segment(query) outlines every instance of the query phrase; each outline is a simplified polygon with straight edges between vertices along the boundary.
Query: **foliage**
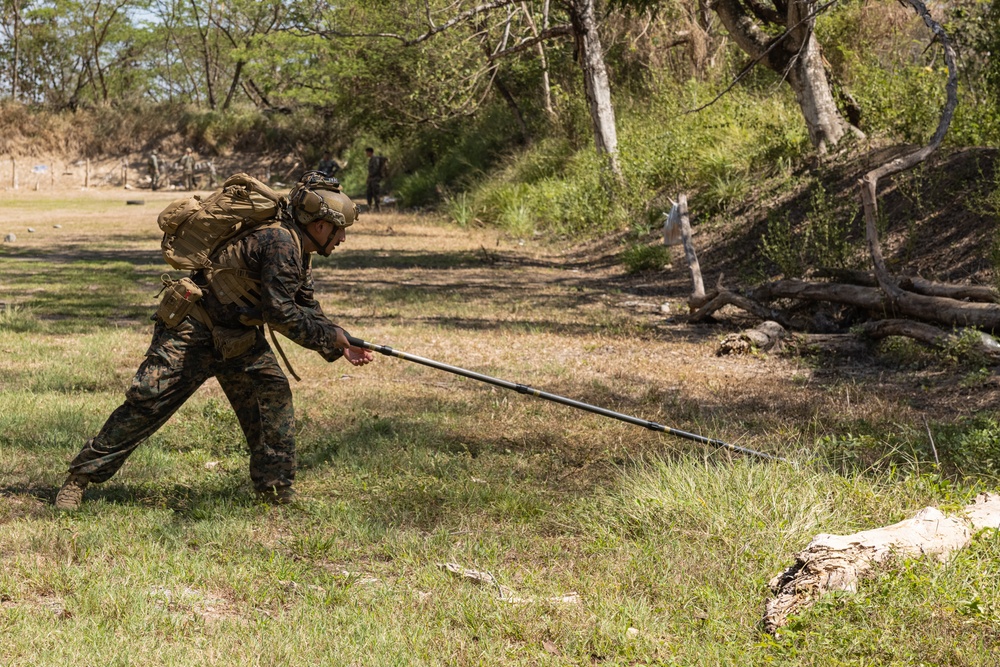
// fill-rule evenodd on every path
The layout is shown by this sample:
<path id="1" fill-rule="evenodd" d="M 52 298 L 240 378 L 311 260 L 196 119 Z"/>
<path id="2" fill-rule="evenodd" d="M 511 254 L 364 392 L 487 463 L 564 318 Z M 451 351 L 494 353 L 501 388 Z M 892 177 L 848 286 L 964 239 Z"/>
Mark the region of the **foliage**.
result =
<path id="1" fill-rule="evenodd" d="M 851 219 L 845 206 L 839 205 L 831 198 L 822 184 L 818 181 L 812 189 L 809 208 L 801 224 L 793 225 L 787 212 L 782 214 L 773 213 L 769 216 L 767 230 L 761 239 L 761 251 L 764 257 L 773 262 L 786 277 L 793 278 L 801 277 L 811 267 L 826 267 L 845 268 L 849 266 L 855 248 L 851 238 Z"/>
<path id="2" fill-rule="evenodd" d="M 660 270 L 670 265 L 671 257 L 669 248 L 659 243 L 649 244 L 635 243 L 625 248 L 621 254 L 620 259 L 629 273 L 637 273 Z"/>
<path id="3" fill-rule="evenodd" d="M 423 40 L 415 38 L 478 3 L 434 1 L 320 3 L 168 1 L 126 3 L 120 12 L 92 0 L 27 1 L 4 4 L 0 89 L 22 103 L 4 105 L 2 140 L 12 154 L 39 147 L 90 156 L 145 151 L 165 140 L 191 144 L 204 154 L 249 150 L 275 151 L 312 163 L 327 149 L 348 165 L 342 177 L 349 192 L 364 190 L 363 146 L 374 145 L 391 159 L 392 173 L 387 185 L 404 207 L 429 207 L 464 191 L 479 220 L 523 234 L 595 236 L 659 214 L 666 198 L 684 190 L 698 216 L 738 216 L 763 176 L 787 174 L 811 149 L 798 105 L 780 75 L 758 66 L 728 91 L 729 80 L 744 65 L 742 53 L 691 7 L 665 2 L 611 2 L 600 10 L 607 62 L 614 88 L 623 184 L 606 178 L 602 157 L 595 154 L 586 95 L 572 40 L 560 38 L 544 41 L 545 69 L 536 47 L 490 61 L 485 53 L 530 35 L 541 24 L 543 3 L 530 2 L 495 8 Z M 861 125 L 876 140 L 923 142 L 935 126 L 944 89 L 938 48 L 914 48 L 928 33 L 908 8 L 853 1 L 837 4 L 818 17 L 817 31 L 838 89 L 853 96 L 862 110 Z M 955 143 L 996 143 L 1000 136 L 996 35 L 999 10 L 986 1 L 962 0 L 946 16 L 962 52 L 962 97 L 949 139 Z M 845 263 L 844 222 L 827 219 L 809 230 L 810 246 L 799 261 L 787 254 L 778 264 Z M 550 5 L 549 26 L 570 22 L 565 4 Z M 680 26 L 691 36 L 690 50 L 666 47 Z M 544 111 L 542 76 L 547 75 L 554 113 Z M 769 232 L 772 255 L 780 254 L 779 226 Z M 19 29 L 20 56 L 13 58 L 14 27 Z"/>

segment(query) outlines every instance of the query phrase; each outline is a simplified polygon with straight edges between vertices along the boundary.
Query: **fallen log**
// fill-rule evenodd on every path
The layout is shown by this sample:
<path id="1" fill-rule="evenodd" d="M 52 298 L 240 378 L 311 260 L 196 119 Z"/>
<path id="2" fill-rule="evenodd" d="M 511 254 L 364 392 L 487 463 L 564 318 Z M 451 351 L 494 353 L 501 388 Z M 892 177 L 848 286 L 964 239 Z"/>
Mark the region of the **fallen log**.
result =
<path id="1" fill-rule="evenodd" d="M 884 316 L 899 318 L 903 317 L 950 326 L 973 327 L 989 332 L 1000 331 L 1000 304 L 962 301 L 945 297 L 928 296 L 900 290 L 894 295 L 887 294 L 883 289 L 836 283 L 817 283 L 795 280 L 778 280 L 750 290 L 746 298 L 752 301 L 767 301 L 783 298 L 833 302 L 861 307 Z"/>
<path id="2" fill-rule="evenodd" d="M 789 326 L 788 318 L 781 312 L 767 307 L 756 301 L 718 286 L 715 290 L 706 297 L 707 301 L 695 310 L 690 317 L 689 322 L 698 322 L 704 320 L 726 305 L 733 305 L 764 320 L 769 320 L 777 322 L 786 327 Z"/>
<path id="3" fill-rule="evenodd" d="M 861 330 L 865 335 L 875 339 L 879 339 L 894 335 L 908 337 L 938 349 L 960 346 L 963 340 L 960 334 L 945 331 L 931 325 L 910 320 L 888 319 L 887 320 L 871 321 L 862 325 Z M 1000 343 L 991 335 L 975 330 L 966 330 L 973 331 L 974 335 L 968 342 L 971 347 L 970 351 L 995 359 L 1000 358 Z"/>
<path id="4" fill-rule="evenodd" d="M 899 277 L 899 287 L 905 291 L 928 296 L 944 297 L 957 300 L 987 303 L 1000 303 L 1000 294 L 990 286 L 941 283 L 914 276 L 912 277 Z M 812 275 L 821 278 L 831 278 L 836 282 L 869 287 L 877 287 L 878 283 L 874 274 L 870 272 L 833 268 L 821 268 Z"/>
<path id="5" fill-rule="evenodd" d="M 727 335 L 720 343 L 716 350 L 716 356 L 721 356 L 735 354 L 748 354 L 756 352 L 780 351 L 783 341 L 788 335 L 787 330 L 776 322 L 768 320 L 754 328 Z"/>
<path id="6" fill-rule="evenodd" d="M 844 536 L 824 534 L 817 535 L 802 552 L 795 555 L 796 562 L 768 583 L 774 597 L 767 601 L 763 623 L 766 631 L 774 635 L 788 622 L 789 616 L 798 613 L 814 603 L 823 594 L 830 591 L 856 592 L 858 581 L 876 565 L 887 562 L 892 556 L 914 557 L 930 555 L 944 561 L 955 551 L 968 545 L 974 533 L 985 528 L 997 529 L 1000 525 L 1000 495 L 983 493 L 977 496 L 961 515 L 949 517 L 932 507 L 923 508 L 914 517 L 892 525 Z"/>

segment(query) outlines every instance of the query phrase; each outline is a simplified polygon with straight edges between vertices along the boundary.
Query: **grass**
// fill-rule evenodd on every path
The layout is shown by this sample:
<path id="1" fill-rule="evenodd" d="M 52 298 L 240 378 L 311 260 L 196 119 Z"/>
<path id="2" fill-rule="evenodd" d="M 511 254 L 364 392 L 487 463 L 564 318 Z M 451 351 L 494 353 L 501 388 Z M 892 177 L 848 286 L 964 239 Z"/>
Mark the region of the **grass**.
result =
<path id="1" fill-rule="evenodd" d="M 993 483 L 987 469 L 946 477 L 928 461 L 923 415 L 903 389 L 888 391 L 872 379 L 840 384 L 797 359 L 713 357 L 717 330 L 664 325 L 656 315 L 638 315 L 618 308 L 626 269 L 597 262 L 580 270 L 554 249 L 524 246 L 493 233 L 404 215 L 364 216 L 340 251 L 314 264 L 322 306 L 355 335 L 403 350 L 806 462 L 800 469 L 709 454 L 697 445 L 386 357 L 362 369 L 324 364 L 318 356 L 289 343 L 284 346 L 304 381 L 293 385 L 297 410 L 300 502 L 282 509 L 252 502 L 243 437 L 218 385 L 211 380 L 105 484 L 90 489 L 80 512 L 59 514 L 50 505 L 70 459 L 117 405 L 148 344 L 159 235 L 148 210 L 128 210 L 112 200 L 91 219 L 53 212 L 63 231 L 47 228 L 0 247 L 2 310 L 0 330 L 0 661 L 3 665 L 567 664 L 934 664 L 989 665 L 997 663 L 999 539 L 986 533 L 947 565 L 915 560 L 877 574 L 854 596 L 828 598 L 801 617 L 777 640 L 758 631 L 767 584 L 817 532 L 849 532 L 901 520 L 929 503 L 953 510 Z M 942 455 L 968 465 L 966 454 L 989 450 L 996 422 L 938 414 L 930 423 Z M 448 561 L 491 573 L 524 602 L 502 601 L 495 589 L 451 576 L 438 566 Z M 4 220 L 30 217 L 17 198 L 7 196 Z M 836 452 L 842 475 L 823 462 Z M 579 603 L 554 601 L 575 592 Z"/>

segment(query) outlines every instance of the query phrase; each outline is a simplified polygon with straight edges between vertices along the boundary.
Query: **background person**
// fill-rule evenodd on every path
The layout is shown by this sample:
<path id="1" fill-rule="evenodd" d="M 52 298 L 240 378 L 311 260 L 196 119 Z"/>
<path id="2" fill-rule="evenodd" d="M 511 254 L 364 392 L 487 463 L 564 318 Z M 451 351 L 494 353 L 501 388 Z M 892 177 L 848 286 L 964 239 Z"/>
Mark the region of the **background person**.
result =
<path id="1" fill-rule="evenodd" d="M 180 158 L 179 163 L 183 173 L 184 189 L 190 191 L 194 189 L 194 179 L 195 161 L 192 150 L 189 146 L 186 150 L 184 155 Z"/>
<path id="2" fill-rule="evenodd" d="M 159 187 L 160 170 L 159 165 L 159 158 L 156 150 L 153 150 L 150 154 L 147 163 L 149 173 L 151 181 L 151 190 L 156 191 Z"/>
<path id="3" fill-rule="evenodd" d="M 328 151 L 323 153 L 322 159 L 318 163 L 317 171 L 328 177 L 335 177 L 342 167 L 333 159 L 332 154 Z"/>
<path id="4" fill-rule="evenodd" d="M 380 198 L 381 182 L 387 175 L 387 167 L 388 159 L 383 156 L 375 156 L 373 147 L 368 147 L 364 150 L 368 159 L 367 165 L 366 196 L 368 208 L 372 208 L 376 211 L 380 211 Z"/>

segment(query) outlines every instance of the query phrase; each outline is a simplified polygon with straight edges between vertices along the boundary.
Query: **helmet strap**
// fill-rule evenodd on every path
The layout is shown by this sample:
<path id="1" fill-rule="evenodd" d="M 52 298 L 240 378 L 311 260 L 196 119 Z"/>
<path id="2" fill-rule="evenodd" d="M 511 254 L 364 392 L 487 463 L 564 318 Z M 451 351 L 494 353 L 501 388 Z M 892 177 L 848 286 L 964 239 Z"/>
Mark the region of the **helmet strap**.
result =
<path id="1" fill-rule="evenodd" d="M 300 225 L 301 231 L 306 235 L 316 248 L 317 253 L 324 257 L 329 257 L 332 251 L 326 249 L 329 244 L 330 238 L 327 239 L 327 244 L 321 244 L 308 229 L 308 225 Z M 333 230 L 337 230 L 335 226 Z"/>

